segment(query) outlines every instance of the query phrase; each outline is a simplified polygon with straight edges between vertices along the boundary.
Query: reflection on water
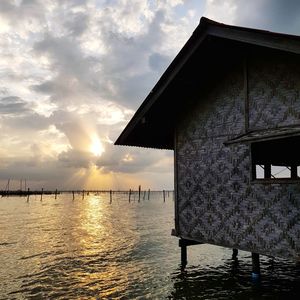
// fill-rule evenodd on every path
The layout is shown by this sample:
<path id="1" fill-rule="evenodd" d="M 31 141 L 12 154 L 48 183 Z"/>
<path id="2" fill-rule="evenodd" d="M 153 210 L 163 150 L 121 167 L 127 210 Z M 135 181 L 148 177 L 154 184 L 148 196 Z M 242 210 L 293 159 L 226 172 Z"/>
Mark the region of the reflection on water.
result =
<path id="1" fill-rule="evenodd" d="M 40 198 L 31 197 L 29 204 L 22 197 L 0 198 L 0 299 L 262 299 L 295 299 L 299 292 L 299 267 L 292 262 L 263 257 L 261 267 L 263 276 L 260 285 L 251 283 L 251 259 L 249 253 L 241 252 L 237 262 L 231 260 L 231 250 L 207 245 L 190 246 L 188 250 L 188 267 L 182 272 L 179 264 L 180 254 L 176 238 L 170 236 L 170 232 L 173 227 L 173 201 L 170 195 L 163 204 L 162 195 L 154 192 L 150 200 L 133 201 L 128 203 L 128 195 L 114 194 L 113 203 L 109 204 L 109 195 L 105 194 L 87 196 L 83 199 L 79 195 L 73 202 L 72 195 L 61 195 L 56 199 L 52 196 L 45 196 L 41 203 Z"/>

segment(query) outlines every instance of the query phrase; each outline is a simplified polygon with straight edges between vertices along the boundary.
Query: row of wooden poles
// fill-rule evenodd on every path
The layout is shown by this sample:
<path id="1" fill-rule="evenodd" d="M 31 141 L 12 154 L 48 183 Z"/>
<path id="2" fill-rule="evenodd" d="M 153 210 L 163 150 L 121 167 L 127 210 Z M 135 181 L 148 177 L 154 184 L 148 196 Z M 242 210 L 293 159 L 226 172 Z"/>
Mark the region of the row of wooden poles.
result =
<path id="1" fill-rule="evenodd" d="M 140 202 L 143 196 L 143 200 L 150 200 L 150 194 L 151 192 L 149 188 L 148 191 L 144 190 L 144 191 L 141 190 L 141 186 L 139 186 L 138 191 L 138 202 Z M 132 200 L 132 194 L 133 196 L 136 192 L 134 190 L 130 189 L 128 193 L 128 198 L 129 204 Z M 163 202 L 165 202 L 167 197 L 169 197 L 169 191 L 164 190 L 162 191 L 163 197 Z M 29 202 L 30 196 L 31 195 L 38 194 L 35 192 L 31 192 L 29 188 L 28 187 L 27 194 L 27 202 Z M 110 199 L 110 203 L 112 203 L 113 199 L 113 193 L 116 193 L 112 190 L 109 190 Z M 42 188 L 40 192 L 38 193 L 40 196 L 40 201 L 42 201 L 44 193 L 44 189 Z M 88 195 L 89 193 L 89 191 L 82 190 L 81 195 L 82 193 L 82 198 L 83 200 L 86 194 Z M 57 199 L 57 195 L 61 193 L 56 189 L 54 193 L 55 197 L 55 199 Z M 75 191 L 72 191 L 72 200 L 74 200 L 75 199 Z M 78 192 L 78 191 L 76 192 L 77 194 Z"/>
<path id="2" fill-rule="evenodd" d="M 141 186 L 139 186 L 138 193 L 138 202 L 140 202 L 142 193 L 143 193 L 143 201 L 144 199 L 145 201 L 147 196 L 147 200 L 150 200 L 150 189 L 147 190 L 149 191 L 144 190 L 144 191 L 141 190 Z M 169 191 L 162 190 L 163 195 L 163 199 L 164 203 L 166 201 L 166 197 L 169 197 Z M 130 203 L 132 199 L 131 197 L 133 193 L 135 192 L 130 189 L 128 193 L 128 199 L 129 203 Z M 114 191 L 110 190 L 110 203 L 112 203 L 113 196 L 113 192 Z"/>

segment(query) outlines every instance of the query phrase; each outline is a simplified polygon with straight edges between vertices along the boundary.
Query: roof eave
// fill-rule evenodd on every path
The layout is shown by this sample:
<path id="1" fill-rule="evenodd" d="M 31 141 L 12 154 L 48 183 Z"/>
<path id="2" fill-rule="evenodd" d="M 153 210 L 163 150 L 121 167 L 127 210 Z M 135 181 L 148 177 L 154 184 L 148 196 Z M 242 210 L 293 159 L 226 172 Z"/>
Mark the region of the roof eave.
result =
<path id="1" fill-rule="evenodd" d="M 150 109 L 156 102 L 188 60 L 195 52 L 207 36 L 212 36 L 237 41 L 248 44 L 300 54 L 300 38 L 297 36 L 271 32 L 263 30 L 228 25 L 216 22 L 206 18 L 202 17 L 199 24 L 189 39 L 163 74 L 129 122 L 116 141 L 114 145 L 122 145 L 148 147 L 148 146 L 142 143 L 136 143 L 128 142 L 128 138 L 135 128 L 142 120 Z M 156 144 L 151 144 L 151 147 L 156 148 Z M 160 148 L 158 144 L 157 148 Z"/>

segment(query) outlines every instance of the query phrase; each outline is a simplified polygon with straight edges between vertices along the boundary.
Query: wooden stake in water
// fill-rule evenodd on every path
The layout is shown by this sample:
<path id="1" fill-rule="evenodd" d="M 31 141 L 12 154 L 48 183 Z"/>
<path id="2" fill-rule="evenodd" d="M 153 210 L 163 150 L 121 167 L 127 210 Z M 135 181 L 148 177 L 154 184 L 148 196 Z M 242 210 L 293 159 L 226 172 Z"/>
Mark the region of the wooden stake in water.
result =
<path id="1" fill-rule="evenodd" d="M 41 196 L 40 201 L 42 201 L 43 193 L 43 187 L 41 191 Z"/>
<path id="2" fill-rule="evenodd" d="M 144 200 L 145 200 L 146 194 L 146 190 L 144 190 L 143 199 Z"/>
<path id="3" fill-rule="evenodd" d="M 72 200 L 74 201 L 75 196 L 74 195 L 74 191 L 72 191 L 72 198 L 73 196 Z"/>
<path id="4" fill-rule="evenodd" d="M 148 191 L 148 200 L 150 200 L 150 188 Z"/>
<path id="5" fill-rule="evenodd" d="M 131 188 L 129 191 L 129 204 L 131 201 Z"/>
<path id="6" fill-rule="evenodd" d="M 57 199 L 57 188 L 55 191 L 55 199 Z"/>
<path id="7" fill-rule="evenodd" d="M 29 202 L 30 190 L 28 187 L 27 196 L 27 202 Z"/>
<path id="8" fill-rule="evenodd" d="M 110 205 L 112 202 L 112 190 L 110 190 Z"/>
<path id="9" fill-rule="evenodd" d="M 165 190 L 163 190 L 163 200 L 165 203 Z"/>
<path id="10" fill-rule="evenodd" d="M 141 190 L 141 185 L 139 185 L 138 194 L 138 202 L 140 202 Z"/>
<path id="11" fill-rule="evenodd" d="M 82 199 L 84 199 L 84 189 L 82 192 Z"/>
<path id="12" fill-rule="evenodd" d="M 9 197 L 10 185 L 10 179 L 8 179 L 8 182 L 6 187 L 7 197 Z"/>

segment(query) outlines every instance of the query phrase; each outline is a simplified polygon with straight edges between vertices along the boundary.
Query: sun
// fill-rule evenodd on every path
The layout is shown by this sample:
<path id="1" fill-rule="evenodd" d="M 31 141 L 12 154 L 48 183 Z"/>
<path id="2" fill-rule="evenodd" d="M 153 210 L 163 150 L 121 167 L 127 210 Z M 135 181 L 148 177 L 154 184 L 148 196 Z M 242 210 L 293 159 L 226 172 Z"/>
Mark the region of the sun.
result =
<path id="1" fill-rule="evenodd" d="M 90 149 L 91 153 L 95 155 L 96 156 L 101 156 L 101 155 L 104 151 L 103 145 L 102 144 L 100 140 L 97 136 L 93 136 L 91 140 L 92 141 L 90 147 Z"/>

